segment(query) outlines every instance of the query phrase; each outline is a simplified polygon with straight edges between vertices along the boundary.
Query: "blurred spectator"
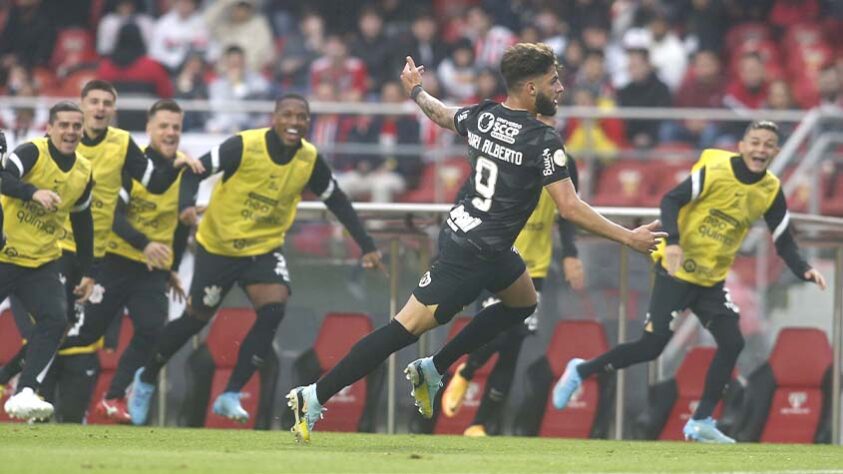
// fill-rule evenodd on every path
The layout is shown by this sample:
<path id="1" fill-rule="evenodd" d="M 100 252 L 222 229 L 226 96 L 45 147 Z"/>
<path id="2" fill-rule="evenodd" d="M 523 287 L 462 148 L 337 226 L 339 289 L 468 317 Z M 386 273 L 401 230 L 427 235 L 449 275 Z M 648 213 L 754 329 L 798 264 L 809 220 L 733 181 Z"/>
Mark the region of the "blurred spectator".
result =
<path id="1" fill-rule="evenodd" d="M 329 80 L 336 84 L 340 92 L 342 101 L 360 101 L 366 94 L 369 75 L 364 62 L 359 58 L 350 56 L 345 42 L 339 36 L 331 35 L 326 38 L 322 57 L 315 60 L 311 65 L 310 76 L 311 90 L 322 81 Z"/>
<path id="2" fill-rule="evenodd" d="M 668 88 L 655 74 L 649 60 L 649 54 L 646 50 L 640 49 L 628 51 L 628 66 L 631 82 L 626 86 L 618 91 L 618 103 L 624 107 L 669 107 L 671 103 L 671 96 Z M 626 125 L 626 135 L 629 142 L 633 145 L 640 148 L 649 147 L 656 145 L 661 120 L 627 120 Z"/>
<path id="3" fill-rule="evenodd" d="M 839 69 L 833 64 L 829 64 L 821 69 L 818 79 L 817 87 L 820 97 L 820 107 L 832 107 L 843 108 L 843 81 L 841 81 L 841 74 Z"/>
<path id="4" fill-rule="evenodd" d="M 538 28 L 534 25 L 530 24 L 526 24 L 520 29 L 518 36 L 518 42 L 529 43 L 536 43 L 541 42 L 541 34 Z"/>
<path id="5" fill-rule="evenodd" d="M 470 40 L 465 38 L 456 42 L 452 47 L 450 55 L 439 66 L 437 74 L 446 96 L 461 102 L 470 101 L 476 94 L 476 84 L 477 70 L 475 66 L 474 50 Z"/>
<path id="6" fill-rule="evenodd" d="M 820 5 L 818 0 L 775 0 L 774 4 L 768 18 L 769 23 L 783 30 L 790 26 L 801 23 L 806 23 L 815 21 L 819 17 L 820 9 Z"/>
<path id="7" fill-rule="evenodd" d="M 610 102 L 606 105 L 612 105 L 614 100 L 614 90 L 611 84 L 611 80 L 605 71 L 604 62 L 604 56 L 602 50 L 591 50 L 586 53 L 585 59 L 574 80 L 574 86 L 578 88 L 585 88 L 590 90 L 598 103 Z"/>
<path id="8" fill-rule="evenodd" d="M 384 33 L 384 22 L 379 12 L 374 7 L 366 7 L 361 10 L 358 22 L 358 31 L 351 48 L 351 54 L 359 58 L 365 63 L 368 74 L 367 92 L 378 92 L 384 82 L 397 74 L 393 66 L 394 57 L 393 50 L 393 44 Z"/>
<path id="9" fill-rule="evenodd" d="M 0 127 L 6 131 L 7 138 L 11 144 L 20 143 L 43 133 L 48 119 L 48 111 L 43 107 L 34 108 L 28 107 L 15 108 L 11 107 L 1 107 L 0 112 Z M 35 97 L 39 95 L 35 84 L 35 80 L 23 66 L 15 65 L 10 70 L 4 94 L 16 97 Z"/>
<path id="10" fill-rule="evenodd" d="M 573 117 L 566 120 L 565 128 L 566 132 L 565 146 L 566 150 L 581 158 L 594 157 L 604 160 L 613 158 L 624 143 L 624 129 L 623 122 L 617 118 L 585 119 Z M 598 107 L 597 97 L 590 88 L 574 88 L 570 94 L 573 105 L 584 107 Z"/>
<path id="11" fill-rule="evenodd" d="M 585 50 L 582 42 L 576 39 L 572 39 L 566 46 L 564 53 L 560 61 L 560 63 L 563 69 L 562 80 L 566 86 L 572 86 L 577 76 L 579 69 L 584 61 L 585 57 Z"/>
<path id="12" fill-rule="evenodd" d="M 187 54 L 183 64 L 182 63 L 174 79 L 175 91 L 175 99 L 200 100 L 205 100 L 209 99 L 209 94 L 208 89 L 205 83 L 205 76 L 207 67 L 202 53 L 197 52 L 193 52 Z M 204 129 L 207 118 L 207 113 L 202 111 L 188 111 L 184 114 L 183 125 L 183 131 L 201 130 Z"/>
<path id="13" fill-rule="evenodd" d="M 689 108 L 719 108 L 723 106 L 724 84 L 720 60 L 714 52 L 703 50 L 694 55 L 692 66 L 689 70 L 675 96 L 674 105 L 678 107 Z M 695 118 L 681 121 L 666 123 L 662 130 L 661 141 L 683 141 L 694 145 L 698 148 L 705 148 L 713 146 L 719 133 L 719 128 L 716 122 Z"/>
<path id="14" fill-rule="evenodd" d="M 567 12 L 563 16 L 570 27 L 572 36 L 584 35 L 584 28 L 589 26 L 594 27 L 598 27 L 608 31 L 609 12 L 613 11 L 615 8 L 612 4 L 612 0 L 575 0 L 563 2 L 567 4 Z M 590 49 L 595 46 L 590 45 L 586 45 Z M 624 2 L 615 2 L 618 3 L 626 3 Z"/>
<path id="15" fill-rule="evenodd" d="M 372 202 L 392 202 L 395 195 L 416 184 L 421 166 L 421 161 L 418 155 L 391 154 L 392 149 L 398 145 L 419 145 L 419 124 L 412 115 L 385 116 L 359 116 L 346 141 L 353 143 L 376 145 L 381 154 L 353 155 L 349 160 L 353 164 L 349 170 L 338 174 L 337 179 L 340 186 L 353 199 L 360 199 L 370 195 Z M 400 83 L 393 81 L 384 84 L 381 93 L 381 102 L 389 104 L 401 104 L 407 101 Z"/>
<path id="16" fill-rule="evenodd" d="M 310 11 L 303 14 L 298 24 L 297 30 L 286 37 L 279 59 L 276 76 L 282 88 L 286 90 L 306 94 L 310 84 L 310 69 L 313 62 L 319 57 L 325 42 L 325 31 L 324 20 L 318 13 Z"/>
<path id="17" fill-rule="evenodd" d="M 650 34 L 650 47 L 649 47 L 651 62 L 656 69 L 661 80 L 667 84 L 671 91 L 675 91 L 679 86 L 685 74 L 688 62 L 686 53 L 681 41 L 677 35 L 670 30 L 666 15 L 658 10 L 648 23 L 648 30 Z"/>
<path id="18" fill-rule="evenodd" d="M 120 28 L 113 54 L 101 61 L 97 73 L 97 78 L 111 82 L 122 96 L 169 98 L 173 96 L 174 90 L 166 69 L 160 64 L 146 55 L 146 51 L 139 27 L 134 23 L 128 22 Z M 118 111 L 118 122 L 122 128 L 133 130 L 140 130 L 144 129 L 146 119 L 144 111 L 126 111 Z"/>
<path id="19" fill-rule="evenodd" d="M 101 19 L 97 31 L 97 51 L 100 55 L 107 56 L 113 52 L 117 41 L 120 28 L 125 24 L 130 22 L 136 24 L 141 32 L 145 47 L 149 46 L 151 42 L 153 34 L 155 21 L 152 17 L 139 11 L 138 5 L 135 0 L 113 0 L 107 9 L 108 13 Z"/>
<path id="20" fill-rule="evenodd" d="M 765 70 L 763 62 L 760 56 L 755 53 L 747 53 L 741 57 L 738 69 L 738 75 L 737 80 L 733 80 L 728 84 L 724 98 L 724 103 L 727 107 L 738 110 L 747 109 L 757 109 L 761 107 L 767 96 L 767 85 L 765 79 Z"/>
<path id="21" fill-rule="evenodd" d="M 269 91 L 269 84 L 264 78 L 247 67 L 246 55 L 241 47 L 233 45 L 227 48 L 221 61 L 221 74 L 209 85 L 209 97 L 214 114 L 205 127 L 208 131 L 218 133 L 236 133 L 242 130 L 257 127 L 264 124 L 265 118 L 254 113 L 244 112 L 226 112 L 227 108 L 226 102 L 233 101 L 267 99 Z"/>
<path id="22" fill-rule="evenodd" d="M 508 47 L 516 43 L 517 37 L 506 27 L 493 24 L 491 17 L 484 7 L 477 5 L 469 8 L 466 14 L 467 29 L 465 34 L 474 42 L 475 50 L 475 60 L 478 66 L 487 66 L 498 67 L 504 52 Z"/>
<path id="23" fill-rule="evenodd" d="M 170 10 L 157 20 L 150 46 L 150 56 L 162 63 L 173 72 L 183 64 L 189 52 L 194 51 L 204 53 L 208 50 L 210 38 L 205 22 L 198 10 L 198 0 L 175 0 L 172 4 Z"/>
<path id="24" fill-rule="evenodd" d="M 531 23 L 535 25 L 539 33 L 540 41 L 545 43 L 552 48 L 555 54 L 560 57 L 563 55 L 567 42 L 565 34 L 567 27 L 561 20 L 555 10 L 551 8 L 543 8 L 536 14 Z"/>
<path id="25" fill-rule="evenodd" d="M 476 96 L 469 102 L 478 103 L 487 99 L 500 103 L 504 101 L 506 96 L 506 92 L 503 86 L 502 81 L 498 72 L 495 68 L 485 67 L 478 72 L 476 78 Z"/>
<path id="26" fill-rule="evenodd" d="M 204 16 L 212 37 L 218 46 L 224 50 L 233 45 L 240 47 L 246 53 L 246 63 L 249 69 L 257 72 L 261 71 L 274 60 L 274 43 L 270 26 L 266 16 L 257 10 L 256 0 L 216 0 L 209 3 Z"/>
<path id="27" fill-rule="evenodd" d="M 704 50 L 721 51 L 729 24 L 725 9 L 721 0 L 684 0 L 678 11 L 682 17 L 686 33 L 686 50 L 691 51 Z"/>
<path id="28" fill-rule="evenodd" d="M 437 24 L 435 19 L 432 14 L 426 11 L 421 11 L 414 19 L 411 25 L 411 34 L 409 40 L 400 50 L 411 56 L 418 65 L 424 65 L 427 70 L 434 73 L 438 68 L 443 59 L 447 56 L 447 48 L 437 35 Z M 398 57 L 393 65 L 398 66 L 399 70 L 403 67 L 404 58 L 398 53 Z"/>
<path id="29" fill-rule="evenodd" d="M 350 121 L 336 113 L 313 113 L 311 120 L 311 127 L 309 136 L 309 140 L 322 152 L 324 157 L 331 163 L 334 164 L 336 155 L 332 149 L 337 143 L 345 141 L 345 135 L 343 132 L 344 125 Z M 336 85 L 329 80 L 324 80 L 316 85 L 311 95 L 313 100 L 317 102 L 338 102 L 340 99 L 340 95 Z"/>
<path id="30" fill-rule="evenodd" d="M 15 62 L 30 67 L 47 65 L 51 56 L 56 38 L 56 30 L 40 0 L 16 0 L 11 9 L 0 37 L 0 68 L 7 69 Z"/>
<path id="31" fill-rule="evenodd" d="M 768 91 L 768 95 L 763 107 L 768 109 L 784 111 L 794 110 L 799 108 L 795 101 L 790 87 L 786 81 L 780 79 L 769 82 Z M 781 137 L 779 142 L 783 143 L 792 133 L 797 123 L 780 121 L 778 123 Z"/>
<path id="32" fill-rule="evenodd" d="M 606 71 L 612 79 L 612 84 L 616 89 L 628 83 L 626 51 L 615 41 L 611 41 L 608 28 L 603 21 L 594 21 L 582 27 L 582 43 L 583 51 L 592 50 L 603 51 L 604 57 L 604 67 Z"/>

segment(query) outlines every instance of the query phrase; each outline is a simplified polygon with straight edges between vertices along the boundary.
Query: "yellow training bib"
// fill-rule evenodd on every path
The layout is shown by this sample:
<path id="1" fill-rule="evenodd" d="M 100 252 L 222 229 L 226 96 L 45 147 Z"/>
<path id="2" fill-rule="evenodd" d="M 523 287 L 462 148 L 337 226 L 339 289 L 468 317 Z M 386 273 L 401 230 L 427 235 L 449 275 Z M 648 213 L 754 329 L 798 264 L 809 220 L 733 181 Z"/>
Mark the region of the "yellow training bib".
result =
<path id="1" fill-rule="evenodd" d="M 302 192 L 310 178 L 317 156 L 316 147 L 302 139 L 302 145 L 289 163 L 280 165 L 273 162 L 267 149 L 265 135 L 269 129 L 246 130 L 239 134 L 243 140 L 243 151 L 238 169 L 226 180 L 219 180 L 213 189 L 208 208 L 197 230 L 197 240 L 208 252 L 225 256 L 251 256 L 263 254 L 283 245 L 286 231 L 293 223 Z"/>
<path id="2" fill-rule="evenodd" d="M 145 235 L 150 241 L 157 242 L 167 245 L 172 251 L 174 234 L 178 221 L 178 205 L 179 191 L 182 174 L 180 173 L 177 178 L 163 194 L 151 194 L 139 181 L 133 180 L 126 217 L 131 226 Z M 142 263 L 147 263 L 142 250 L 138 250 L 112 231 L 109 236 L 107 252 L 121 256 Z M 166 270 L 172 266 L 172 253 L 167 262 Z M 182 156 L 180 151 L 177 156 Z"/>
<path id="3" fill-rule="evenodd" d="M 780 180 L 768 170 L 761 180 L 753 184 L 745 184 L 739 181 L 733 172 L 730 158 L 734 153 L 718 150 L 706 150 L 700 160 L 705 168 L 705 178 L 698 198 L 683 206 L 679 213 L 678 224 L 680 235 L 680 245 L 683 251 L 683 262 L 675 277 L 702 286 L 710 287 L 724 280 L 749 229 L 770 207 L 780 187 Z M 655 261 L 663 260 L 664 241 L 653 255 Z"/>
<path id="4" fill-rule="evenodd" d="M 548 192 L 543 190 L 535 209 L 515 241 L 515 246 L 524 260 L 531 278 L 546 278 L 552 257 L 552 244 L 553 226 L 556 214 L 556 206 Z"/>
<path id="5" fill-rule="evenodd" d="M 61 257 L 59 241 L 63 236 L 65 222 L 69 223 L 68 215 L 73 207 L 83 194 L 91 175 L 91 163 L 77 151 L 74 166 L 67 172 L 62 171 L 51 157 L 47 138 L 38 138 L 31 141 L 37 148 L 39 154 L 33 167 L 21 180 L 40 189 L 48 189 L 57 193 L 61 199 L 61 203 L 56 211 L 48 211 L 34 201 L 25 202 L 19 199 L 3 195 L 0 199 L 5 214 L 4 227 L 7 237 L 7 243 L 0 256 L 0 261 L 30 268 L 35 268 Z"/>
<path id="6" fill-rule="evenodd" d="M 131 138 L 129 132 L 117 128 L 109 127 L 106 132 L 106 136 L 101 142 L 94 146 L 79 145 L 78 151 L 92 162 L 94 183 L 93 196 L 91 206 L 94 225 L 94 258 L 102 258 L 106 251 L 108 240 L 111 230 L 116 204 L 122 184 L 122 170 L 125 162 L 129 144 Z M 76 248 L 69 220 L 64 225 L 67 232 L 60 244 L 62 249 L 75 252 Z"/>

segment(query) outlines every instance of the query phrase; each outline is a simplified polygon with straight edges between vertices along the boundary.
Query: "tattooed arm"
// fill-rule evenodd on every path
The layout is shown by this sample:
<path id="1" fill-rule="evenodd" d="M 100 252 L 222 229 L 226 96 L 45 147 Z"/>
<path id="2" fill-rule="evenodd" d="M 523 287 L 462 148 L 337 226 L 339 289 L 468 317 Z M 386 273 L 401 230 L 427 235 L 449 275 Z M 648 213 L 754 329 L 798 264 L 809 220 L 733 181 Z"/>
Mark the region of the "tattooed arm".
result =
<path id="1" fill-rule="evenodd" d="M 400 76 L 402 84 L 407 94 L 417 103 L 420 108 L 433 122 L 442 127 L 457 132 L 454 119 L 459 108 L 445 106 L 442 102 L 422 89 L 422 72 L 425 70 L 423 66 L 416 67 L 412 58 L 408 56 L 406 59 L 406 65 Z"/>

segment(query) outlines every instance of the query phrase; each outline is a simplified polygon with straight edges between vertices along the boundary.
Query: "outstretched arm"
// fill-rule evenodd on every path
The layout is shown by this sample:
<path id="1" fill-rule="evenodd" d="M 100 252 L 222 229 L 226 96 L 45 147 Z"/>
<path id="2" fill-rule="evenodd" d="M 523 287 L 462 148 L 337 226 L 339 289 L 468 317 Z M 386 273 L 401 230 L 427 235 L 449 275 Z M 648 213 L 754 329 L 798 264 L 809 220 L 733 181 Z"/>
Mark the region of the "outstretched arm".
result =
<path id="1" fill-rule="evenodd" d="M 442 127 L 453 131 L 457 131 L 454 121 L 458 108 L 445 106 L 441 101 L 423 90 L 422 85 L 422 74 L 424 70 L 424 66 L 416 66 L 412 58 L 407 55 L 405 66 L 400 76 L 401 81 L 406 93 L 417 103 L 420 108 L 433 122 Z"/>
<path id="2" fill-rule="evenodd" d="M 785 196 L 780 188 L 770 207 L 765 213 L 764 217 L 774 241 L 777 253 L 785 262 L 794 274 L 805 281 L 813 281 L 823 289 L 827 286 L 822 275 L 805 261 L 800 256 L 798 247 L 792 235 L 790 223 L 790 217 L 787 207 Z"/>
<path id="3" fill-rule="evenodd" d="M 659 226 L 659 222 L 655 221 L 631 231 L 607 219 L 597 212 L 590 206 L 579 198 L 570 179 L 553 182 L 545 187 L 553 199 L 562 217 L 591 232 L 605 237 L 628 246 L 639 252 L 646 253 L 655 249 L 657 243 L 657 239 L 666 237 L 666 233 L 654 231 Z"/>

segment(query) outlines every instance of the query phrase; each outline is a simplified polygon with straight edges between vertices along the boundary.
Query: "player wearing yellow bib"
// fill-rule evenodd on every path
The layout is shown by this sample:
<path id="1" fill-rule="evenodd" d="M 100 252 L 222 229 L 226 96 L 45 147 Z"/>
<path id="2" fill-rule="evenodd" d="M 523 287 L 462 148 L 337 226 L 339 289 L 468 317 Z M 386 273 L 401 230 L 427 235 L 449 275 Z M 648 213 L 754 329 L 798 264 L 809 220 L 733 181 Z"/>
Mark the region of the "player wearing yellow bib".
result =
<path id="1" fill-rule="evenodd" d="M 283 316 L 290 293 L 290 279 L 283 251 L 285 234 L 294 220 L 302 192 L 307 189 L 319 196 L 343 224 L 363 251 L 363 267 L 381 267 L 380 253 L 363 227 L 345 194 L 338 188 L 329 168 L 314 146 L 303 138 L 310 125 L 310 109 L 306 98 L 289 94 L 277 99 L 272 128 L 244 131 L 228 139 L 200 159 L 207 171 L 200 174 L 186 172 L 182 178 L 179 202 L 182 222 L 192 225 L 197 221 L 195 202 L 200 180 L 222 171 L 222 179 L 214 186 L 208 207 L 198 226 L 195 262 L 187 309 L 181 317 L 166 325 L 149 362 L 136 372 L 129 398 L 129 409 L 133 424 L 145 424 L 157 374 L 171 356 L 212 318 L 230 289 L 236 282 L 244 289 L 257 313 L 256 321 L 241 345 L 236 364 L 225 390 L 213 403 L 214 414 L 245 422 L 250 415 L 240 405 L 240 391 L 264 360 Z"/>
<path id="2" fill-rule="evenodd" d="M 67 327 L 67 306 L 59 264 L 61 253 L 59 240 L 64 222 L 69 219 L 76 234 L 82 280 L 74 290 L 80 301 L 87 299 L 95 282 L 89 277 L 93 257 L 92 220 L 90 207 L 93 183 L 91 163 L 76 151 L 82 132 L 82 111 L 73 102 L 60 102 L 50 109 L 47 137 L 35 139 L 20 146 L 4 160 L 0 185 L 2 207 L 9 218 L 3 223 L 7 241 L 0 255 L 0 300 L 12 295 L 17 296 L 34 320 L 34 326 L 27 335 L 28 343 L 16 394 L 6 401 L 4 408 L 11 417 L 23 419 L 43 419 L 52 416 L 54 406 L 35 395 L 51 364 Z"/>
<path id="3" fill-rule="evenodd" d="M 124 173 L 123 184 L 105 254 L 97 274 L 102 286 L 102 298 L 87 303 L 82 321 L 68 337 L 63 346 L 65 351 L 86 347 L 98 341 L 103 336 L 115 317 L 122 316 L 123 308 L 127 308 L 134 330 L 132 339 L 119 361 L 116 372 L 104 397 L 95 407 L 101 415 L 122 423 L 130 422 L 125 400 L 125 392 L 132 379 L 133 373 L 149 359 L 156 338 L 166 322 L 168 311 L 167 292 L 171 290 L 179 297 L 185 296 L 176 272 L 187 242 L 189 228 L 178 221 L 178 199 L 180 179 L 176 179 L 164 193 L 152 194 L 138 182 Z M 149 110 L 146 130 L 151 142 L 144 153 L 156 167 L 165 167 L 177 159 L 183 118 L 182 108 L 173 100 L 158 100 Z M 88 407 L 93 387 L 90 383 L 87 389 L 80 388 L 80 405 Z M 79 379 L 75 385 L 85 387 L 86 379 Z"/>
<path id="4" fill-rule="evenodd" d="M 135 143 L 127 131 L 110 126 L 116 113 L 117 92 L 110 83 L 100 80 L 91 80 L 81 90 L 81 109 L 84 115 L 83 132 L 78 151 L 90 161 L 93 169 L 94 185 L 91 207 L 94 225 L 94 262 L 91 275 L 95 276 L 100 261 L 104 257 L 124 173 L 158 195 L 167 190 L 178 175 L 178 168 L 189 166 L 199 169 L 198 161 L 187 157 L 181 157 L 165 166 L 156 167 Z M 95 352 L 100 345 L 92 344 L 88 346 L 61 349 L 42 387 L 43 395 L 50 400 L 57 391 L 63 399 L 56 417 L 61 422 L 82 422 L 90 395 L 86 388 L 96 382 L 96 369 L 98 362 Z M 59 244 L 62 250 L 59 267 L 65 286 L 65 293 L 68 300 L 68 320 L 75 325 L 82 318 L 83 304 L 74 304 L 73 290 L 80 280 L 81 276 L 72 229 L 69 222 L 65 222 Z M 28 334 L 31 324 L 28 314 L 16 298 L 11 298 L 12 309 L 21 334 Z M 25 349 L 19 353 L 0 373 L 0 385 L 19 368 Z M 102 287 L 95 287 L 91 297 L 95 302 L 101 298 Z M 77 327 L 71 327 L 70 333 L 77 331 Z"/>
<path id="5" fill-rule="evenodd" d="M 513 326 L 479 349 L 469 354 L 467 361 L 459 365 L 443 393 L 442 410 L 446 417 L 454 417 L 465 400 L 468 388 L 476 370 L 482 367 L 494 354 L 498 353 L 498 359 L 489 375 L 479 407 L 471 424 L 465 431 L 465 436 L 486 436 L 488 425 L 492 418 L 500 415 L 515 376 L 515 371 L 521 347 L 526 336 L 535 333 L 538 326 L 538 309 L 520 325 Z M 552 240 L 554 221 L 558 223 L 562 252 L 562 265 L 565 278 L 575 291 L 583 288 L 583 273 L 575 242 L 576 227 L 567 220 L 559 218 L 555 204 L 547 192 L 543 191 L 536 207 L 514 243 L 524 261 L 537 293 L 539 304 L 541 300 L 541 293 L 552 259 Z M 578 172 L 575 161 L 568 155 L 567 167 L 574 186 L 578 188 Z M 481 298 L 480 309 L 500 301 L 490 294 L 488 298 Z"/>
<path id="6" fill-rule="evenodd" d="M 772 234 L 777 252 L 794 274 L 805 281 L 812 281 L 825 290 L 824 277 L 800 257 L 790 229 L 786 200 L 777 177 L 766 169 L 778 152 L 779 132 L 775 122 L 761 121 L 750 124 L 739 144 L 739 155 L 718 151 L 707 150 L 688 178 L 663 197 L 661 204 L 662 223 L 669 236 L 654 254 L 656 276 L 643 336 L 638 341 L 622 344 L 593 360 L 572 359 L 554 389 L 554 406 L 563 409 L 584 378 L 596 374 L 605 373 L 657 358 L 673 335 L 673 319 L 685 309 L 691 309 L 717 342 L 717 350 L 708 371 L 701 400 L 683 430 L 686 440 L 719 443 L 734 443 L 733 439 L 720 432 L 711 416 L 730 378 L 738 356 L 744 345 L 738 322 L 739 313 L 723 283 L 751 224 L 763 217 Z"/>

